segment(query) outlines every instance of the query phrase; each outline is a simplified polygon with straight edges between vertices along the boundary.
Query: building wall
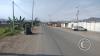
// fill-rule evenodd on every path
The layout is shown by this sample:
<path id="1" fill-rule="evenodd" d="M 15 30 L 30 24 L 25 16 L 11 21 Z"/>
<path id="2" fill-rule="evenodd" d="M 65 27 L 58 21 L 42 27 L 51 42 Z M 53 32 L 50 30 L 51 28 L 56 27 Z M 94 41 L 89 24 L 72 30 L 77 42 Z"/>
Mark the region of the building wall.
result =
<path id="1" fill-rule="evenodd" d="M 63 24 L 62 22 L 61 27 L 64 28 L 66 27 L 64 22 Z"/>
<path id="2" fill-rule="evenodd" d="M 68 24 L 68 28 L 72 28 L 72 24 L 74 26 L 78 26 L 76 25 L 81 26 L 85 28 L 90 31 L 93 31 L 100 32 L 100 22 L 89 22 L 91 23 L 87 22 L 79 22 L 78 24 L 73 22 L 72 22 Z"/>

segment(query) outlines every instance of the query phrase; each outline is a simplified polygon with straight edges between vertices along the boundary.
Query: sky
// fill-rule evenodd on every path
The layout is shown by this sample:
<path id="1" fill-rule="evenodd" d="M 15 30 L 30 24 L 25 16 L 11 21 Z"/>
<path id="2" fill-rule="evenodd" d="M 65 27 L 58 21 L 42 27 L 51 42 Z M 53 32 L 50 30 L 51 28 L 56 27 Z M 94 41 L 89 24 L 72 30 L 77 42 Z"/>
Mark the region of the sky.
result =
<path id="1" fill-rule="evenodd" d="M 100 0 L 34 0 L 34 14 L 33 14 L 35 19 L 37 16 L 39 20 L 44 21 L 53 21 L 68 20 L 75 20 L 78 7 L 79 9 L 79 19 L 86 19 L 90 17 L 100 17 Z M 17 17 L 21 16 L 26 18 L 28 21 L 28 19 L 31 20 L 32 14 L 31 16 L 32 12 L 32 2 L 33 0 L 14 0 L 16 4 L 15 7 L 15 16 Z M 0 18 L 8 19 L 8 17 L 12 17 L 12 0 L 0 0 Z"/>

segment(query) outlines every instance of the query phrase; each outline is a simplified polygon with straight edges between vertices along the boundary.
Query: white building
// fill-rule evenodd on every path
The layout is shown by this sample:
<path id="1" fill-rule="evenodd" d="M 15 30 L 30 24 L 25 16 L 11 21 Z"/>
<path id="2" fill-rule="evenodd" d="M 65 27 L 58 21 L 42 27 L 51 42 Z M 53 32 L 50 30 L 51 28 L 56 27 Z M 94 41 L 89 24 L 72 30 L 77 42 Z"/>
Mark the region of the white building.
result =
<path id="1" fill-rule="evenodd" d="M 85 28 L 90 31 L 93 31 L 100 32 L 100 22 L 78 22 L 78 24 L 73 22 L 69 23 L 68 24 L 68 28 L 72 28 L 74 26 L 78 26 L 76 25 L 84 27 Z"/>

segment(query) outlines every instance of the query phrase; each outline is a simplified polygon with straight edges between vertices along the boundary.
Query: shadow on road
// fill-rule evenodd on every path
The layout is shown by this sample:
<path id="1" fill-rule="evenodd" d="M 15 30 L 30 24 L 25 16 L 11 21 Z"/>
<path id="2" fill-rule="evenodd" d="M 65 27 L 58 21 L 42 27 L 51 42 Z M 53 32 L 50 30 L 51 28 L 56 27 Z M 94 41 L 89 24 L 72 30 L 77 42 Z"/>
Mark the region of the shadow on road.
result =
<path id="1" fill-rule="evenodd" d="M 40 35 L 44 33 L 31 33 L 29 34 L 25 34 L 28 35 Z"/>

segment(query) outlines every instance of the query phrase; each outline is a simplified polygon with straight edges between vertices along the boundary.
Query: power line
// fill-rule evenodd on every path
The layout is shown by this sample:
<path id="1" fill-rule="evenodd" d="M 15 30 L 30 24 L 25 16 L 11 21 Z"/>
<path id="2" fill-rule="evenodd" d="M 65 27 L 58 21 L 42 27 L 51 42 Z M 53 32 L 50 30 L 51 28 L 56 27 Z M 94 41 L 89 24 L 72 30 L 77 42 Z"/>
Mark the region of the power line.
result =
<path id="1" fill-rule="evenodd" d="M 26 11 L 22 9 L 19 5 L 15 3 L 15 6 L 21 10 L 24 14 L 30 16 L 28 17 L 32 18 Z"/>
<path id="2" fill-rule="evenodd" d="M 19 8 L 22 13 L 23 11 L 23 14 L 28 15 L 31 19 L 32 17 L 28 14 L 30 13 L 28 13 L 24 10 L 16 3 L 14 1 L 14 5 L 18 8 Z M 12 0 L 8 0 L 11 1 L 12 3 Z"/>
<path id="3" fill-rule="evenodd" d="M 60 13 L 59 12 L 63 10 L 64 7 L 65 9 L 64 4 L 66 4 L 66 2 L 62 3 L 61 4 L 51 15 L 50 13 L 51 18 L 54 16 L 58 16 L 56 15 Z"/>

